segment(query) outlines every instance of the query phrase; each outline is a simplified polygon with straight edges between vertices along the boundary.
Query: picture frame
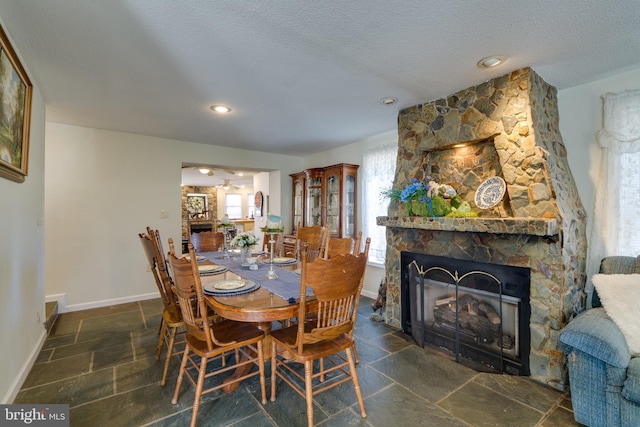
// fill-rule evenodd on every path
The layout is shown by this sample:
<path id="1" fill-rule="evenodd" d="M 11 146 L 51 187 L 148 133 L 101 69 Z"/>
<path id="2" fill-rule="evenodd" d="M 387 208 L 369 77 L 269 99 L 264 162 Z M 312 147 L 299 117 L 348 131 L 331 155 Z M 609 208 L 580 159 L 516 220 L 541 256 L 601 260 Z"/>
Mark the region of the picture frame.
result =
<path id="1" fill-rule="evenodd" d="M 264 197 L 262 192 L 260 191 L 259 191 L 255 193 L 254 203 L 255 213 L 256 218 L 257 217 L 262 217 L 263 215 L 263 211 Z"/>
<path id="2" fill-rule="evenodd" d="M 189 221 L 190 220 L 206 220 L 209 218 L 208 205 L 208 195 L 200 193 L 187 193 L 187 203 L 186 208 Z"/>
<path id="3" fill-rule="evenodd" d="M 20 183 L 24 182 L 28 172 L 29 144 L 32 94 L 33 86 L 16 53 L 10 43 L 7 35 L 0 25 L 0 106 L 13 105 L 14 109 L 0 108 L 0 177 Z"/>

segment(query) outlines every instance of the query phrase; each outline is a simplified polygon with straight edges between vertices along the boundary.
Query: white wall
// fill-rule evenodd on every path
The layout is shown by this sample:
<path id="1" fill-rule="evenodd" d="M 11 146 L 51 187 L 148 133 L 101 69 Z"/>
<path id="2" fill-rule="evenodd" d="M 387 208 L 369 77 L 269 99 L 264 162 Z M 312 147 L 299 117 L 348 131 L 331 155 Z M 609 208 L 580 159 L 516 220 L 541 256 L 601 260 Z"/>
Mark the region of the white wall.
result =
<path id="1" fill-rule="evenodd" d="M 159 228 L 164 244 L 170 236 L 175 242 L 180 242 L 181 234 L 181 163 L 186 162 L 227 165 L 231 168 L 255 168 L 278 169 L 288 174 L 300 169 L 302 165 L 301 158 L 248 151 L 46 122 L 46 169 L 45 220 L 48 225 L 45 236 L 46 266 L 46 292 L 49 297 L 62 301 L 61 311 L 71 311 L 156 296 L 157 291 L 151 273 L 146 272 L 146 263 L 137 235 L 148 226 Z M 288 182 L 279 189 L 289 200 L 290 186 Z M 160 219 L 160 210 L 169 211 L 169 218 Z"/>
<path id="2" fill-rule="evenodd" d="M 591 241 L 591 231 L 594 225 L 595 191 L 600 165 L 600 149 L 597 142 L 596 133 L 602 128 L 603 120 L 603 113 L 601 96 L 609 92 L 617 93 L 626 90 L 640 90 L 640 69 L 638 69 L 557 92 L 561 134 L 567 149 L 569 164 L 583 204 L 587 214 L 587 234 L 589 241 L 589 245 L 595 245 L 599 243 Z M 587 266 L 590 270 L 599 266 Z"/>
<path id="3" fill-rule="evenodd" d="M 16 183 L 0 177 L 0 338 L 0 350 L 2 365 L 0 372 L 0 403 L 11 403 L 25 378 L 45 338 L 44 277 L 44 224 L 38 224 L 44 213 L 44 132 L 45 112 L 43 100 L 36 82 L 32 80 L 33 88 L 28 174 L 24 183 Z M 26 63 L 21 61 L 28 75 L 32 76 Z"/>

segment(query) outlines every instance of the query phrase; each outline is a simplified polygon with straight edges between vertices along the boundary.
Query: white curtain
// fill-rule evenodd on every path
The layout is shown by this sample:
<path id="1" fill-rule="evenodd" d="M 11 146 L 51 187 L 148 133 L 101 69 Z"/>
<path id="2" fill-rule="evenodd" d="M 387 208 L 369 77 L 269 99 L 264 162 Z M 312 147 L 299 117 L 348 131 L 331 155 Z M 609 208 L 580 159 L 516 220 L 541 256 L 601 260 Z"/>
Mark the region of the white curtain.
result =
<path id="1" fill-rule="evenodd" d="M 369 255 L 370 262 L 379 263 L 384 263 L 386 248 L 386 242 L 385 227 L 376 225 L 376 216 L 387 216 L 389 200 L 381 197 L 381 191 L 391 189 L 395 175 L 397 152 L 397 144 L 387 144 L 364 152 L 362 173 L 363 179 L 363 194 L 362 198 L 363 214 L 363 239 L 370 236 L 371 240 Z"/>
<path id="2" fill-rule="evenodd" d="M 621 255 L 636 256 L 640 254 L 640 90 L 603 95 L 604 111 L 603 129 L 598 133 L 598 140 L 602 151 L 600 172 L 596 190 L 596 205 L 591 238 L 589 244 L 589 277 L 598 271 L 600 261 L 604 256 Z"/>

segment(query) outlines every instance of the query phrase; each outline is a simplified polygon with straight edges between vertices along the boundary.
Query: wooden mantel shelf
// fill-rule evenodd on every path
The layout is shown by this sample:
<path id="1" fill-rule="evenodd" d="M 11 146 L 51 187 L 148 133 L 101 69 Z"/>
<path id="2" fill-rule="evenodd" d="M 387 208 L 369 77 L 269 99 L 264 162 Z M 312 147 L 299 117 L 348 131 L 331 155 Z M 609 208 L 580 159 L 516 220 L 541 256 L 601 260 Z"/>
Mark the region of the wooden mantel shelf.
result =
<path id="1" fill-rule="evenodd" d="M 555 218 L 533 218 L 523 217 L 501 218 L 477 218 L 421 217 L 416 216 L 396 217 L 381 216 L 377 218 L 377 225 L 395 228 L 402 228 L 444 231 L 467 232 L 501 234 L 519 234 L 541 236 L 554 236 L 560 234 L 561 226 Z"/>

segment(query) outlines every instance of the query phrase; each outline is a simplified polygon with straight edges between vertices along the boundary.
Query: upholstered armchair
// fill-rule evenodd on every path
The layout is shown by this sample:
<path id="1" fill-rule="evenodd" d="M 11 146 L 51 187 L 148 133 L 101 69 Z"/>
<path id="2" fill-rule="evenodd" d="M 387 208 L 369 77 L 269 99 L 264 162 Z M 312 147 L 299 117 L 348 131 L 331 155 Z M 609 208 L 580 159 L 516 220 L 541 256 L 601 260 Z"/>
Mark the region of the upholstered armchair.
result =
<path id="1" fill-rule="evenodd" d="M 632 357 L 623 332 L 600 305 L 599 297 L 594 292 L 593 307 L 580 314 L 568 324 L 559 337 L 561 345 L 568 359 L 569 381 L 575 420 L 580 423 L 591 427 L 640 426 L 640 357 Z M 600 274 L 640 274 L 640 258 L 618 256 L 604 258 L 601 263 Z M 638 282 L 638 292 L 640 292 L 640 282 Z"/>

